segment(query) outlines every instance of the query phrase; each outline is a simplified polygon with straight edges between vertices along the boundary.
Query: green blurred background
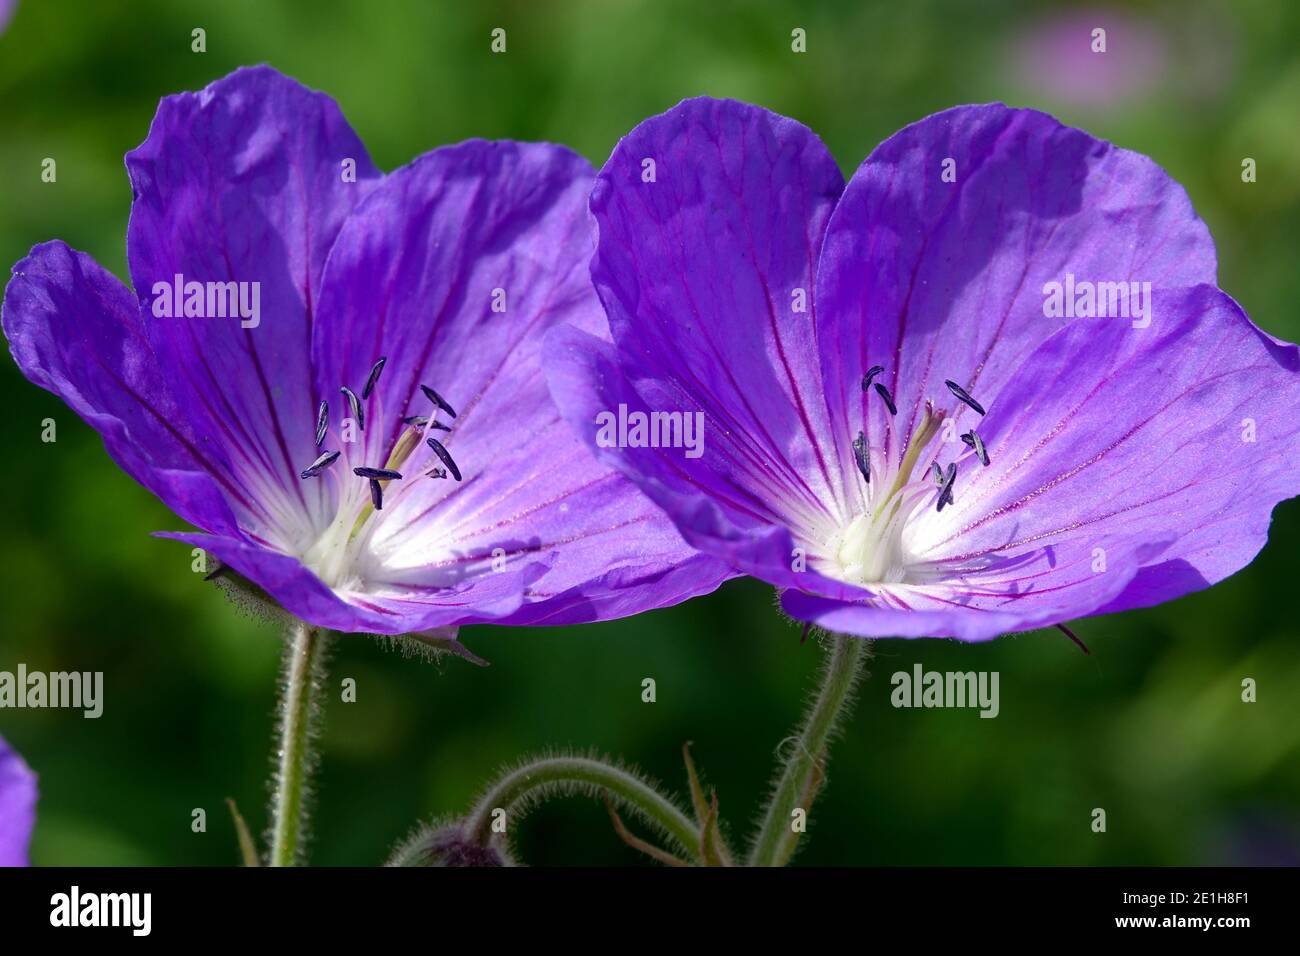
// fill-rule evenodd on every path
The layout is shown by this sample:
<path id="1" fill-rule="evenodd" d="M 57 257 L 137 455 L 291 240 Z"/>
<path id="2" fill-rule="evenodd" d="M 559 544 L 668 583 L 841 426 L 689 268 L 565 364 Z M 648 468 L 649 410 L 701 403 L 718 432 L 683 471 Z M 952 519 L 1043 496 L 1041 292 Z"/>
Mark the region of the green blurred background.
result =
<path id="1" fill-rule="evenodd" d="M 12 264 L 36 242 L 59 236 L 125 277 L 124 233 L 131 199 L 121 156 L 144 138 L 159 96 L 200 87 L 242 64 L 266 62 L 335 97 L 384 170 L 439 145 L 478 135 L 569 143 L 597 164 L 637 121 L 696 93 L 742 98 L 797 118 L 821 134 L 848 174 L 876 143 L 903 124 L 953 104 L 997 99 L 1037 107 L 1155 159 L 1186 187 L 1219 244 L 1221 284 L 1273 335 L 1300 339 L 1297 208 L 1300 180 L 1300 5 L 1287 2 L 1123 4 L 1124 10 L 1010 3 L 403 2 L 78 2 L 25 0 L 0 46 L 0 262 Z M 860 706 L 832 754 L 830 784 L 816 808 L 800 864 L 1175 864 L 1300 860 L 1300 672 L 1293 558 L 1300 543 L 1300 504 L 1277 509 L 1269 546 L 1251 567 L 1216 588 L 1159 608 L 1077 624 L 1090 658 L 1053 630 L 968 647 L 945 641 L 881 642 Z M 41 796 L 32 856 L 37 864 L 233 864 L 238 852 L 222 798 L 235 797 L 256 832 L 264 825 L 279 641 L 271 626 L 245 614 L 191 572 L 188 549 L 148 535 L 181 523 L 111 464 L 95 433 L 3 361 L 0 443 L 6 458 L 0 549 L 0 669 L 104 670 L 107 706 L 97 722 L 67 711 L 0 711 L 0 729 L 40 775 Z M 547 746 L 613 752 L 680 788 L 680 744 L 689 738 L 735 839 L 749 832 L 770 774 L 775 748 L 797 718 L 820 654 L 776 613 L 768 587 L 736 580 L 709 597 L 627 621 L 557 630 L 468 629 L 462 636 L 492 667 L 408 660 L 360 636 L 337 642 L 311 862 L 375 864 L 418 819 L 462 810 L 498 766 Z M 521 827 L 522 858 L 532 864 L 639 864 L 595 802 L 549 803 Z M 891 709 L 888 676 L 919 661 L 930 669 L 1000 671 L 1001 717 L 983 721 L 972 711 Z M 1092 25 L 1109 29 L 1105 61 L 1053 45 L 1085 49 Z M 508 54 L 489 53 L 489 32 L 507 28 Z M 358 702 L 340 703 L 337 681 L 356 678 Z M 40 183 L 40 161 L 57 158 L 58 184 Z M 39 442 L 44 417 L 58 419 L 58 444 Z M 1258 703 L 1240 702 L 1242 678 L 1258 680 Z M 1258 183 L 1241 183 L 1241 159 L 1258 160 Z M 1091 808 L 1107 809 L 1108 833 L 1090 831 Z M 190 30 L 207 29 L 207 53 L 190 52 Z M 807 54 L 790 52 L 792 28 L 807 30 Z M 641 679 L 657 680 L 658 702 L 641 703 Z M 207 833 L 191 833 L 192 809 L 207 809 Z"/>

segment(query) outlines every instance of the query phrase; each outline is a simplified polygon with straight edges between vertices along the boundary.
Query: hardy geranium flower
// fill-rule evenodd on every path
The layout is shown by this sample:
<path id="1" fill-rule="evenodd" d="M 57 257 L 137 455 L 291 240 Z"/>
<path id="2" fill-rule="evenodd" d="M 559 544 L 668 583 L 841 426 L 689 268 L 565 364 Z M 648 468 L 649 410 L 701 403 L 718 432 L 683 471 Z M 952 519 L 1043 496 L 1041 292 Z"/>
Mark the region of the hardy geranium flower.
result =
<path id="1" fill-rule="evenodd" d="M 1164 601 L 1216 582 L 1246 565 L 1264 544 L 1273 505 L 1300 492 L 1300 354 L 1258 330 L 1235 302 L 1216 288 L 1215 248 L 1182 189 L 1150 160 L 1093 138 L 1042 113 L 993 105 L 955 108 L 906 127 L 876 149 L 845 186 L 834 160 L 814 134 L 794 121 L 745 104 L 700 98 L 642 123 L 621 142 L 598 177 L 590 205 L 600 232 L 591 272 L 609 318 L 613 344 L 569 328 L 551 334 L 547 365 L 553 394 L 577 432 L 667 510 L 690 544 L 782 589 L 783 607 L 796 618 L 858 635 L 951 636 L 972 641 Z M 622 442 L 601 441 L 598 423 L 613 410 L 625 417 L 703 413 L 703 454 L 687 455 L 653 429 Z"/>
<path id="2" fill-rule="evenodd" d="M 0 736 L 0 867 L 28 866 L 28 848 L 34 823 L 37 793 L 35 776 L 18 754 Z"/>
<path id="3" fill-rule="evenodd" d="M 3 327 L 24 375 L 62 398 L 101 435 L 114 461 L 202 532 L 169 535 L 211 553 L 304 621 L 336 630 L 396 634 L 475 622 L 560 623 L 615 617 L 671 603 L 714 588 L 730 572 L 688 548 L 658 509 L 575 440 L 549 400 L 540 364 L 542 334 L 560 320 L 603 335 L 605 321 L 586 274 L 592 244 L 585 205 L 595 171 L 575 153 L 553 145 L 474 141 L 434 151 L 383 177 L 333 102 L 264 67 L 240 70 L 199 93 L 164 98 L 145 143 L 125 157 L 134 195 L 126 245 L 134 293 L 86 256 L 57 241 L 41 245 L 16 266 L 4 298 Z"/>

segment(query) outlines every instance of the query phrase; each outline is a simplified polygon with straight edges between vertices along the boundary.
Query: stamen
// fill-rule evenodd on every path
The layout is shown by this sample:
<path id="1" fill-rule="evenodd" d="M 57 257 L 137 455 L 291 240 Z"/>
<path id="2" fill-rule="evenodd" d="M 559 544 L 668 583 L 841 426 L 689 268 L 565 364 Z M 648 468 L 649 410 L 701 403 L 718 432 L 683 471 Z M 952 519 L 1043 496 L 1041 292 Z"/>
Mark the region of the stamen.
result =
<path id="1" fill-rule="evenodd" d="M 939 494 L 936 511 L 941 512 L 946 504 L 953 504 L 953 490 L 955 483 L 955 479 L 957 472 L 957 466 L 955 462 L 949 464 L 944 477 L 944 482 Z"/>
<path id="2" fill-rule="evenodd" d="M 368 398 L 377 382 L 387 360 L 386 357 L 381 357 L 374 365 L 370 371 L 367 381 L 363 389 L 362 398 Z"/>
<path id="3" fill-rule="evenodd" d="M 322 401 L 319 406 L 315 440 L 315 446 L 319 448 L 323 442 L 325 437 L 328 425 L 328 402 Z"/>
<path id="4" fill-rule="evenodd" d="M 331 451 L 322 454 L 306 469 L 300 473 L 300 478 L 304 480 L 315 477 L 335 462 L 340 456 L 340 451 Z"/>
<path id="5" fill-rule="evenodd" d="M 402 474 L 395 470 L 362 466 L 358 466 L 353 469 L 355 475 L 359 477 L 375 480 L 397 480 L 402 478 Z"/>
<path id="6" fill-rule="evenodd" d="M 343 386 L 339 389 L 347 398 L 354 418 L 356 419 L 360 430 L 364 431 L 364 414 L 358 398 L 354 392 L 347 386 Z"/>
<path id="7" fill-rule="evenodd" d="M 426 477 L 432 478 L 445 479 L 448 473 L 447 473 L 446 469 L 439 467 L 435 467 L 426 473 Z"/>
<path id="8" fill-rule="evenodd" d="M 937 461 L 932 463 L 933 474 L 937 486 L 942 488 L 944 481 L 944 473 L 942 468 Z"/>
<path id="9" fill-rule="evenodd" d="M 436 439 L 432 437 L 428 437 L 426 441 L 429 446 L 441 460 L 456 481 L 461 481 L 462 477 L 459 469 L 447 449 Z"/>
<path id="10" fill-rule="evenodd" d="M 982 416 L 987 413 L 980 403 L 970 396 L 968 392 L 952 380 L 945 380 L 945 384 L 955 397 L 970 407 L 975 411 Z"/>
<path id="11" fill-rule="evenodd" d="M 990 462 L 986 447 L 978 434 L 973 430 L 960 436 L 963 442 L 974 450 L 977 456 L 984 466 L 988 466 Z"/>
<path id="12" fill-rule="evenodd" d="M 369 489 L 373 506 L 376 511 L 381 511 L 383 502 L 383 490 L 380 481 L 372 478 L 369 482 Z"/>
<path id="13" fill-rule="evenodd" d="M 426 416 L 409 416 L 402 419 L 403 423 L 419 428 L 423 428 L 427 425 L 432 429 L 437 430 L 450 431 L 451 427 L 448 425 L 435 420 L 431 422 L 430 418 Z"/>
<path id="14" fill-rule="evenodd" d="M 857 466 L 866 483 L 870 484 L 870 465 L 869 450 L 864 432 L 860 431 L 852 444 Z"/>
<path id="15" fill-rule="evenodd" d="M 862 381 L 862 389 L 864 392 L 868 391 L 873 379 L 879 374 L 884 371 L 884 366 L 878 364 L 871 367 L 865 374 Z"/>
<path id="16" fill-rule="evenodd" d="M 429 400 L 453 418 L 456 418 L 456 413 L 446 400 L 433 389 L 426 385 L 421 384 L 421 389 Z"/>
<path id="17" fill-rule="evenodd" d="M 888 389 L 882 383 L 877 383 L 874 387 L 876 391 L 884 401 L 891 415 L 896 416 L 897 410 L 895 403 Z"/>

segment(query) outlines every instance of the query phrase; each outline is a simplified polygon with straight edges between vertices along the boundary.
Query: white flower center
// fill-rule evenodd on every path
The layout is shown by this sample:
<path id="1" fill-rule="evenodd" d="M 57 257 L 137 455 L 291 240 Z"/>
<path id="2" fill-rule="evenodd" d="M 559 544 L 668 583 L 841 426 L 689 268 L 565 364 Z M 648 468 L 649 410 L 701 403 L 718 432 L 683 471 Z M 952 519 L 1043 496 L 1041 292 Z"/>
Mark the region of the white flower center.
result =
<path id="1" fill-rule="evenodd" d="M 865 504 L 863 510 L 829 536 L 822 553 L 824 571 L 831 576 L 855 585 L 918 583 L 927 576 L 917 568 L 916 554 L 907 533 L 912 518 L 948 494 L 956 473 L 953 466 L 940 474 L 926 471 L 914 479 L 912 473 L 940 427 L 945 415 L 927 402 L 925 413 L 897 467 L 888 463 L 883 452 L 867 446 L 863 434 L 854 444 L 859 470 L 870 476 L 865 485 Z"/>

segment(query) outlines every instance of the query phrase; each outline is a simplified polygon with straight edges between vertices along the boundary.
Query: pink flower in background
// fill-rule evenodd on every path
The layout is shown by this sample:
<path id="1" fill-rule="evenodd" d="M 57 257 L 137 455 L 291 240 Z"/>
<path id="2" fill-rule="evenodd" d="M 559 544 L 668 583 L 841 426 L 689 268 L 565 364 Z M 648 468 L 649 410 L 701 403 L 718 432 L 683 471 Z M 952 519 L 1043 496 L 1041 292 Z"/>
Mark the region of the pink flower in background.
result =
<path id="1" fill-rule="evenodd" d="M 1036 18 L 1012 42 L 1011 69 L 1019 84 L 1052 100 L 1079 106 L 1103 106 L 1140 99 L 1154 91 L 1166 71 L 1166 41 L 1154 23 L 1112 9 L 1098 8 L 1057 13 Z M 1094 30 L 1104 30 L 1105 52 L 1094 52 Z"/>

